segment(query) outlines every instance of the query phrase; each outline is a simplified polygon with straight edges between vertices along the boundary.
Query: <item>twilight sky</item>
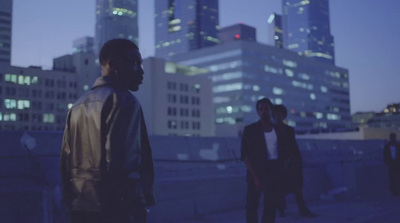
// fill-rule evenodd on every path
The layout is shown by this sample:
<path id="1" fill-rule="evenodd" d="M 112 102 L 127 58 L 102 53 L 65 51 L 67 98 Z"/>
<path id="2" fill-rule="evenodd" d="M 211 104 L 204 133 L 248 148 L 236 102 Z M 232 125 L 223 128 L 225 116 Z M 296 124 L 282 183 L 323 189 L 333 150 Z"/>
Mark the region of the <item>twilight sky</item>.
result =
<path id="1" fill-rule="evenodd" d="M 352 114 L 359 111 L 381 111 L 390 103 L 400 103 L 400 13 L 398 13 L 400 6 L 400 0 L 330 0 L 331 30 L 335 43 L 336 65 L 345 68 L 349 69 L 351 110 Z M 95 0 L 14 0 L 13 13 L 12 65 L 26 67 L 30 65 L 41 66 L 45 69 L 52 69 L 52 58 L 71 53 L 73 39 L 85 36 L 94 36 L 95 20 Z M 220 14 L 220 27 L 236 24 L 240 22 L 257 28 L 257 38 L 259 42 L 268 44 L 268 29 L 267 18 L 273 12 L 281 13 L 281 0 L 219 0 Z M 143 58 L 154 56 L 154 0 L 139 0 L 139 45 Z"/>

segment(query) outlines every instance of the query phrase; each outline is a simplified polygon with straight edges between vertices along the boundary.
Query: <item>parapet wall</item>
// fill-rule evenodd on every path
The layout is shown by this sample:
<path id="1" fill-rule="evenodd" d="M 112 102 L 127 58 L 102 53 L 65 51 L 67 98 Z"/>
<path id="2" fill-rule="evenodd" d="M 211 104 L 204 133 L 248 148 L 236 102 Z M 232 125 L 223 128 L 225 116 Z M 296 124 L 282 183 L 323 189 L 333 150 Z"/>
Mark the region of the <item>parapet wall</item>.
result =
<path id="1" fill-rule="evenodd" d="M 156 172 L 156 180 L 155 189 L 157 201 L 157 206 L 150 208 L 149 222 L 174 222 L 178 219 L 182 219 L 232 209 L 244 208 L 246 184 L 245 177 L 246 168 L 240 160 L 240 138 L 206 138 L 184 137 L 150 136 L 150 140 L 153 150 Z M 66 215 L 61 201 L 59 167 L 59 158 L 62 136 L 62 132 L 29 132 L 24 136 L 24 132 L 0 132 L 0 196 L 8 199 L 0 199 L 0 218 L 6 222 L 66 222 Z M 387 172 L 382 160 L 383 140 L 327 140 L 299 139 L 298 142 L 303 156 L 304 174 L 304 194 L 307 201 L 322 199 L 328 200 L 343 199 L 350 199 L 355 197 L 378 196 L 384 193 L 388 193 Z M 32 150 L 28 150 L 25 144 Z"/>

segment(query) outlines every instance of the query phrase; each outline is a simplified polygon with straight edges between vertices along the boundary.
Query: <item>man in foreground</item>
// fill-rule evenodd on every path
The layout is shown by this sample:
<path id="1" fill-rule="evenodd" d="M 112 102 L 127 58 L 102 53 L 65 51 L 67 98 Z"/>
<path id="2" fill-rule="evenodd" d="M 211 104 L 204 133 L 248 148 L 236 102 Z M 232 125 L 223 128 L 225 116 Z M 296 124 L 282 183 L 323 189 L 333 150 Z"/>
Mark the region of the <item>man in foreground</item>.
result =
<path id="1" fill-rule="evenodd" d="M 154 170 L 151 150 L 141 106 L 139 102 L 131 91 L 137 91 L 143 79 L 142 59 L 137 46 L 131 41 L 124 39 L 114 39 L 105 43 L 100 52 L 100 60 L 102 75 L 96 80 L 92 89 L 80 98 L 69 111 L 63 139 L 60 165 L 64 197 L 72 223 L 85 222 L 97 222 L 106 223 L 117 222 L 121 223 L 136 222 L 146 222 L 146 206 L 151 206 L 155 203 L 153 194 Z"/>

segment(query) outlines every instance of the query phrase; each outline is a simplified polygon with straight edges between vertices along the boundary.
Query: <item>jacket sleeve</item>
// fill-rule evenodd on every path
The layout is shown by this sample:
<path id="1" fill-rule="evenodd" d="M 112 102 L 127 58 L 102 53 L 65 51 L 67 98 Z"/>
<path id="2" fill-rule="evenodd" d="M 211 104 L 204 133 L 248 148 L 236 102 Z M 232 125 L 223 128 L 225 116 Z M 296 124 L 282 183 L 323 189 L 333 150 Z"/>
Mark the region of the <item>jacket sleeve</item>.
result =
<path id="1" fill-rule="evenodd" d="M 146 205 L 151 206 L 155 204 L 154 187 L 154 167 L 153 160 L 152 151 L 149 140 L 146 127 L 144 118 L 142 110 L 140 110 L 141 118 L 141 129 L 142 135 L 141 133 L 142 141 L 141 139 L 142 145 L 142 157 L 140 170 L 140 174 L 141 180 L 143 187 L 143 191 Z"/>
<path id="2" fill-rule="evenodd" d="M 107 133 L 105 145 L 106 161 L 110 167 L 109 170 L 112 176 L 126 177 L 139 179 L 141 187 L 141 196 L 144 196 L 146 205 L 150 206 L 154 204 L 153 188 L 154 180 L 154 169 L 151 149 L 144 120 L 142 109 L 140 103 L 131 95 L 123 94 L 114 94 L 110 97 L 113 97 L 109 114 L 106 119 Z"/>
<path id="3" fill-rule="evenodd" d="M 61 181 L 63 190 L 63 194 L 64 198 L 67 202 L 68 205 L 69 203 L 68 201 L 71 197 L 71 192 L 72 194 L 71 187 L 71 151 L 69 141 L 70 136 L 69 127 L 70 111 L 67 116 L 66 125 L 64 132 L 62 143 L 61 153 L 60 158 L 60 167 Z"/>

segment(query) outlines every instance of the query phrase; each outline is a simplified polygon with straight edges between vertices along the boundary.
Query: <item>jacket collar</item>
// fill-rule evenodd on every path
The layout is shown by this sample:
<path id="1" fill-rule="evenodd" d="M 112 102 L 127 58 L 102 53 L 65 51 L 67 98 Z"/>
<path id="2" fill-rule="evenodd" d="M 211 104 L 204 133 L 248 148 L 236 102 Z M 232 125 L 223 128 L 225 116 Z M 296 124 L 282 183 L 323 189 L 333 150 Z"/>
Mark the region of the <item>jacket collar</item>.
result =
<path id="1" fill-rule="evenodd" d="M 109 86 L 113 85 L 113 82 L 111 77 L 107 76 L 102 76 L 98 77 L 92 87 L 92 89 L 103 86 Z"/>

